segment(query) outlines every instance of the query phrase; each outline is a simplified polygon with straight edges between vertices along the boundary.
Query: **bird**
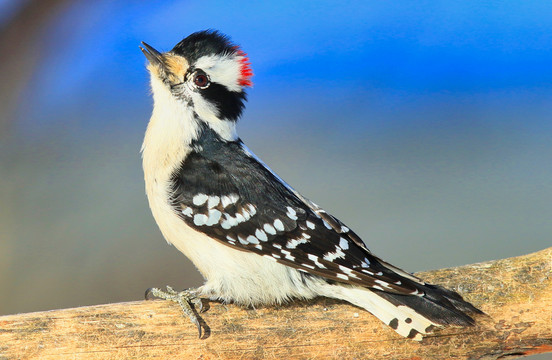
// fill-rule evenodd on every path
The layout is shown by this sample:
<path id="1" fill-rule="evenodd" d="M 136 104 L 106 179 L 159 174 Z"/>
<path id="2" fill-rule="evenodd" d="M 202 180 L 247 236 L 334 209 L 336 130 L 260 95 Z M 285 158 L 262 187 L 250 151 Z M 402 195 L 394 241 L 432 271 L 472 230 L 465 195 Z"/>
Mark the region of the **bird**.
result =
<path id="1" fill-rule="evenodd" d="M 431 284 L 375 256 L 355 232 L 338 219 L 296 191 L 276 174 L 246 146 L 237 133 L 237 123 L 244 110 L 248 88 L 252 87 L 253 73 L 248 55 L 227 36 L 216 30 L 209 29 L 191 34 L 176 44 L 172 50 L 163 53 L 142 41 L 140 48 L 147 60 L 153 103 L 153 109 L 141 149 L 146 192 L 152 214 L 165 239 L 189 258 L 205 279 L 203 286 L 178 292 L 168 286 L 166 292 L 158 288 L 148 289 L 147 294 L 178 302 L 184 311 L 197 326 L 201 338 L 201 328 L 195 306 L 201 307 L 201 298 L 246 306 L 275 305 L 295 300 L 325 297 L 344 301 L 366 310 L 404 337 L 420 341 L 435 328 L 448 325 L 471 326 L 475 324 L 474 315 L 483 313 L 454 291 Z"/>

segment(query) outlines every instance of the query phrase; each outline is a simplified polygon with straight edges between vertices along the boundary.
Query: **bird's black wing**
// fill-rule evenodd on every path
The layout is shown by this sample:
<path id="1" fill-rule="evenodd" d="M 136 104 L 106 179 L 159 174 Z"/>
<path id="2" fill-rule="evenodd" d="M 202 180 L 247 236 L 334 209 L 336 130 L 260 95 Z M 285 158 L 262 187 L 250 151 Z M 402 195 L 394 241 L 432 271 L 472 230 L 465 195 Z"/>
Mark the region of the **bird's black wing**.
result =
<path id="1" fill-rule="evenodd" d="M 253 252 L 272 260 L 310 274 L 317 275 L 333 281 L 358 285 L 392 293 L 422 295 L 424 283 L 419 279 L 382 261 L 370 253 L 358 236 L 342 223 L 311 202 L 300 195 L 279 178 L 249 151 L 240 141 L 224 142 L 214 136 L 207 138 L 208 134 L 194 144 L 194 148 L 171 178 L 172 193 L 171 204 L 186 223 L 193 228 L 208 235 L 229 246 L 242 250 Z"/>

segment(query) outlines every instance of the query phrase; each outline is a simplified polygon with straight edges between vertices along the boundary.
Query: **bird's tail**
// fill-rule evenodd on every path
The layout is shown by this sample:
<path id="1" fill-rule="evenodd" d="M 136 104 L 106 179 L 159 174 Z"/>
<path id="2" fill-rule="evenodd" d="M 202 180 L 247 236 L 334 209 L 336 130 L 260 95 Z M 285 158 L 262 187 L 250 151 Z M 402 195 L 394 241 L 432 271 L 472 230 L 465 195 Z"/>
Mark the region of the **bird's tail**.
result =
<path id="1" fill-rule="evenodd" d="M 325 287 L 325 296 L 344 300 L 367 310 L 402 336 L 419 341 L 422 340 L 423 335 L 431 332 L 433 328 L 445 325 L 471 326 L 475 323 L 469 313 L 483 313 L 465 300 L 456 293 L 439 286 L 427 284 L 423 286 L 424 295 L 402 295 L 350 285 L 329 285 Z"/>

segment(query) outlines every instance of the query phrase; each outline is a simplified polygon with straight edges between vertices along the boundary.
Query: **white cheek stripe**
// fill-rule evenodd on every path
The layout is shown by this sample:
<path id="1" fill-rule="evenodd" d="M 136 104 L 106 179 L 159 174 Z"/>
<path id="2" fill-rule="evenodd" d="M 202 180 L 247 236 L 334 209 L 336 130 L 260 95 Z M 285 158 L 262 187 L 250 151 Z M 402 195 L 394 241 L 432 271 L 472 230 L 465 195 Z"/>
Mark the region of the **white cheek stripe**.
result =
<path id="1" fill-rule="evenodd" d="M 215 82 L 224 85 L 228 90 L 236 92 L 242 92 L 242 86 L 238 83 L 241 76 L 241 64 L 239 56 L 231 55 L 208 55 L 200 58 L 195 62 L 195 67 L 204 70 L 209 76 L 212 82 Z"/>

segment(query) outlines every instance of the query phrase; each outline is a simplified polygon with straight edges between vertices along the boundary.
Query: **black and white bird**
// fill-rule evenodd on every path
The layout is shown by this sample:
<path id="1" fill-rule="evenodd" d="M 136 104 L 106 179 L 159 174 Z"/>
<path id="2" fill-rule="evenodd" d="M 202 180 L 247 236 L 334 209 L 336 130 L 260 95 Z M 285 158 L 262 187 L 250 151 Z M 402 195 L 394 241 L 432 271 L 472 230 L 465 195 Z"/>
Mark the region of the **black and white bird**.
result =
<path id="1" fill-rule="evenodd" d="M 206 280 L 203 286 L 178 293 L 170 288 L 167 294 L 153 288 L 152 294 L 178 301 L 195 323 L 200 326 L 189 304 L 197 304 L 200 297 L 251 306 L 282 303 L 295 298 L 308 299 L 320 296 L 344 300 L 367 310 L 403 336 L 419 340 L 435 326 L 452 325 L 465 326 L 475 324 L 470 314 L 481 312 L 455 292 L 430 284 L 382 260 L 371 253 L 360 238 L 343 223 L 297 192 L 273 172 L 247 148 L 237 135 L 236 124 L 242 113 L 246 99 L 245 88 L 251 86 L 252 71 L 246 54 L 227 37 L 216 31 L 209 30 L 195 33 L 182 40 L 171 51 L 160 53 L 145 42 L 141 48 L 148 61 L 154 104 L 153 113 L 146 132 L 142 150 L 146 190 L 152 213 L 166 240 L 175 246 L 193 262 Z"/>

